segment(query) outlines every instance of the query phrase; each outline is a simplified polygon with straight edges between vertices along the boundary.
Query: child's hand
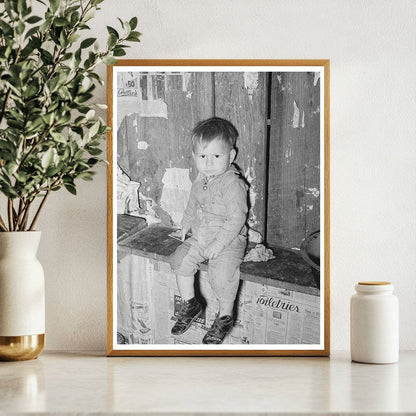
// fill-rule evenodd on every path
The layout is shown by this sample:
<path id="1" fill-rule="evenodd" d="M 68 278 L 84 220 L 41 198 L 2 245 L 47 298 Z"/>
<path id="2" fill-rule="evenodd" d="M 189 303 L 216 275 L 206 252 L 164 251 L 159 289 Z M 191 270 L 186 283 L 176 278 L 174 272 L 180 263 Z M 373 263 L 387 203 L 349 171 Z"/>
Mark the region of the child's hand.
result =
<path id="1" fill-rule="evenodd" d="M 204 251 L 204 256 L 209 259 L 215 259 L 221 252 L 224 248 L 225 246 L 221 243 L 215 240 L 210 244 L 209 244 L 207 248 Z"/>

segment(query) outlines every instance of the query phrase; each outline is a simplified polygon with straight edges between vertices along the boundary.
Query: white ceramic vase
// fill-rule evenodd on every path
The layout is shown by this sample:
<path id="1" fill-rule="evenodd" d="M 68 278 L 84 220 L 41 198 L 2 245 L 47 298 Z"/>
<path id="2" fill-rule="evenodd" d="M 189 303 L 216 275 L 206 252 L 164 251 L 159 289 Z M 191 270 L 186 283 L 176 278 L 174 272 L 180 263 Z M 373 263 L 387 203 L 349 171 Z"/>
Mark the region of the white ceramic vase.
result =
<path id="1" fill-rule="evenodd" d="M 28 231 L 26 232 L 0 232 L 0 360 L 12 361 L 34 359 L 41 353 L 44 347 L 45 329 L 45 294 L 43 269 L 36 256 L 42 232 L 36 231 Z"/>

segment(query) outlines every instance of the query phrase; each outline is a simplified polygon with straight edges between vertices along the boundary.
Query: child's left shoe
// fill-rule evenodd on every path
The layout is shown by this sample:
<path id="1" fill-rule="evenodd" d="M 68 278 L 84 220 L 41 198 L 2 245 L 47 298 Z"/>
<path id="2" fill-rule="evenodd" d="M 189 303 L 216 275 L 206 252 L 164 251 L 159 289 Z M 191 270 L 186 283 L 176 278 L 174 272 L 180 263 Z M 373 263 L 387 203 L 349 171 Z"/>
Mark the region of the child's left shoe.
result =
<path id="1" fill-rule="evenodd" d="M 233 318 L 229 315 L 225 315 L 220 317 L 218 315 L 215 319 L 211 327 L 207 332 L 202 340 L 203 344 L 221 344 L 228 332 L 232 329 L 233 325 Z"/>

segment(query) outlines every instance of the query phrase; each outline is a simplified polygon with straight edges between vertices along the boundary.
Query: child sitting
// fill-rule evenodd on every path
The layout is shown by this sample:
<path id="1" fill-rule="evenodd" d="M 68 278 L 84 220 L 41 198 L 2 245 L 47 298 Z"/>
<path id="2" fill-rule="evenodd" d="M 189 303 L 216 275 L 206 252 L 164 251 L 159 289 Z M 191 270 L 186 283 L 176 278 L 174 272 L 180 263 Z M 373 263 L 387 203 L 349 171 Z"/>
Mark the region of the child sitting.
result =
<path id="1" fill-rule="evenodd" d="M 247 185 L 233 163 L 236 156 L 235 146 L 238 132 L 229 121 L 214 117 L 199 123 L 192 132 L 193 158 L 198 175 L 192 186 L 188 203 L 183 216 L 181 231 L 182 243 L 172 255 L 170 259 L 172 270 L 176 273 L 178 287 L 183 303 L 176 322 L 170 331 L 174 335 L 182 335 L 202 313 L 203 309 L 195 297 L 194 284 L 195 274 L 202 262 L 208 259 L 208 280 L 219 302 L 219 311 L 211 327 L 203 338 L 203 344 L 221 344 L 233 325 L 233 308 L 239 284 L 240 272 L 239 268 L 244 256 L 247 240 L 247 229 L 245 225 L 248 211 L 247 200 Z M 192 236 L 185 240 L 188 230 L 192 230 Z"/>

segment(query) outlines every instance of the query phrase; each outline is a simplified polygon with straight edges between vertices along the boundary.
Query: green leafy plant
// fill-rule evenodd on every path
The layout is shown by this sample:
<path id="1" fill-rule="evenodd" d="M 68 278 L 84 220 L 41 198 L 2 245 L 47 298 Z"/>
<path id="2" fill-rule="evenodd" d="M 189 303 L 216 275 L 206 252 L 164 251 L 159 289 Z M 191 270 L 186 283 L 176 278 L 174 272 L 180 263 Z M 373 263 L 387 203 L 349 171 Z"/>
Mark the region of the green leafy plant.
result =
<path id="1" fill-rule="evenodd" d="M 88 23 L 94 16 L 103 0 L 36 0 L 42 13 L 35 13 L 29 0 L 0 0 L 0 191 L 4 196 L 4 219 L 0 214 L 0 231 L 18 231 L 33 230 L 50 192 L 63 188 L 76 195 L 76 179 L 93 180 L 94 166 L 102 160 L 100 146 L 109 129 L 103 119 L 96 114 L 96 109 L 105 109 L 106 105 L 90 104 L 96 84 L 105 84 L 96 71 L 97 65 L 101 63 L 112 65 L 117 62 L 117 57 L 125 55 L 128 42 L 138 42 L 141 34 L 136 31 L 137 21 L 136 16 L 125 22 L 119 19 L 121 26 L 120 32 L 107 25 L 108 38 L 105 50 L 100 51 L 95 37 L 80 36 L 90 30 Z"/>

